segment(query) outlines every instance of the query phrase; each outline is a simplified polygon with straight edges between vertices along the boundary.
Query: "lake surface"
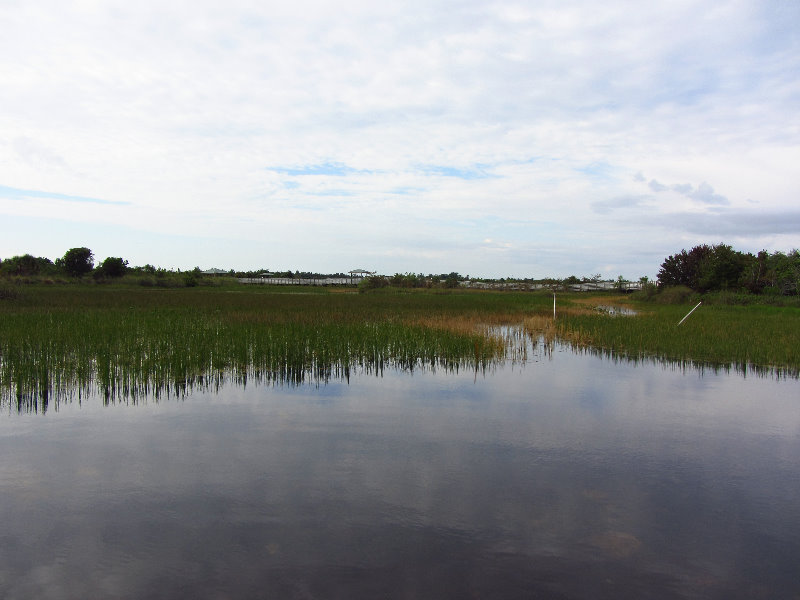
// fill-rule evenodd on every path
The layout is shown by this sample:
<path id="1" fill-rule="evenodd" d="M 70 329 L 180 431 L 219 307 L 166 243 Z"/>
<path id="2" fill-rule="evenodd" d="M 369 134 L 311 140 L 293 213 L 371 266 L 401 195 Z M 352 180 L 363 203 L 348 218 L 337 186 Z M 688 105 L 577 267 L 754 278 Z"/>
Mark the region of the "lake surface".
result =
<path id="1" fill-rule="evenodd" d="M 109 405 L 93 397 L 52 406 L 45 414 L 21 414 L 6 404 L 0 417 L 0 597 L 7 599 L 148 598 L 546 598 L 565 599 L 720 598 L 800 599 L 800 381 L 614 361 L 557 347 L 551 354 L 540 346 L 530 351 L 526 364 L 503 364 L 487 374 L 441 372 L 385 372 L 317 386 L 224 385 L 219 392 L 195 391 L 182 398 Z"/>

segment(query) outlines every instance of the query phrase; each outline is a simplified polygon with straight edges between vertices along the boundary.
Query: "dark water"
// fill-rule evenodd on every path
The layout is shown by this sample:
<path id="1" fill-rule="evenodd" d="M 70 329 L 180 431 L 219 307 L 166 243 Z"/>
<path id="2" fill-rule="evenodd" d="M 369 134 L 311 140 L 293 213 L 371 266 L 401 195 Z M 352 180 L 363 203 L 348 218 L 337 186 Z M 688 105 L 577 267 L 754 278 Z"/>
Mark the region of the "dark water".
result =
<path id="1" fill-rule="evenodd" d="M 219 393 L 194 393 L 183 399 L 104 407 L 98 399 L 67 404 L 43 414 L 18 414 L 7 407 L 0 418 L 0 598 L 562 598 L 586 599 L 665 598 L 800 598 L 800 382 L 689 371 L 654 365 L 632 365 L 559 350 L 550 357 L 540 354 L 523 367 L 509 365 L 485 376 L 468 373 L 384 373 L 318 387 L 226 387 Z"/>

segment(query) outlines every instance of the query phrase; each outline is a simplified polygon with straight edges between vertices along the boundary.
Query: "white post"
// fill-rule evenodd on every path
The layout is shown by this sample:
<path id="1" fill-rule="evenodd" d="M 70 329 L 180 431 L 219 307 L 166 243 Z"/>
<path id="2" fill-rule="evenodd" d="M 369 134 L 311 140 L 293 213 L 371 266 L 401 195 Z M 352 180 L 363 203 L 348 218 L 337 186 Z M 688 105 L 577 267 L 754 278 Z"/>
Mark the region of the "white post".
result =
<path id="1" fill-rule="evenodd" d="M 686 319 L 690 315 L 691 315 L 693 311 L 703 303 L 699 302 L 694 308 L 689 311 L 678 324 L 677 326 L 680 326 Z"/>
<path id="2" fill-rule="evenodd" d="M 556 294 L 554 290 L 553 295 L 553 318 L 555 321 L 556 317 Z"/>

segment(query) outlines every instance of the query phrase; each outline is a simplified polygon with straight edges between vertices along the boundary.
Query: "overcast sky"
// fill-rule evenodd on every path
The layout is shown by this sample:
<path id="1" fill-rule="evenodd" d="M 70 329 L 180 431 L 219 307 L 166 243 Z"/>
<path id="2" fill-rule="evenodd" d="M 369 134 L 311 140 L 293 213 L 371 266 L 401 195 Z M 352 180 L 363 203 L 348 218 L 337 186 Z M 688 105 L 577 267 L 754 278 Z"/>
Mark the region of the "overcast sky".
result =
<path id="1" fill-rule="evenodd" d="M 700 243 L 727 243 L 742 251 L 800 248 L 800 5 L 796 0 L 672 0 L 647 7 L 640 1 L 365 1 L 1 0 L 0 19 L 0 258 L 27 253 L 54 259 L 75 245 L 91 247 L 97 259 L 120 255 L 134 265 L 334 272 L 360 268 L 382 272 L 460 273 L 487 277 L 654 276 L 665 256 Z"/>

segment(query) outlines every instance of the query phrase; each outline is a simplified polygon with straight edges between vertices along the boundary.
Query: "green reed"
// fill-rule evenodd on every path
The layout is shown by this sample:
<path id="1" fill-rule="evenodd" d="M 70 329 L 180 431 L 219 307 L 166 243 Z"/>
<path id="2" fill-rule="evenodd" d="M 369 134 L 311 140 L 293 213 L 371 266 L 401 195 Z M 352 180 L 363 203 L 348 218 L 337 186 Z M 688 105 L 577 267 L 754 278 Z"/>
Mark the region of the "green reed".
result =
<path id="1" fill-rule="evenodd" d="M 347 379 L 353 369 L 379 373 L 386 368 L 484 369 L 505 355 L 504 342 L 476 324 L 496 313 L 499 306 L 487 298 L 457 299 L 436 295 L 416 295 L 274 294 L 266 290 L 154 290 L 59 288 L 26 289 L 25 297 L 0 305 L 0 382 L 2 398 L 25 410 L 45 409 L 50 402 L 99 391 L 107 401 L 184 393 L 189 389 L 217 386 L 225 380 L 290 383 L 323 382 L 333 377 Z M 453 328 L 452 319 L 467 319 L 468 327 Z"/>
<path id="2" fill-rule="evenodd" d="M 361 294 L 300 289 L 296 292 L 250 287 L 163 289 L 79 285 L 22 287 L 0 298 L 0 401 L 23 410 L 45 410 L 50 403 L 99 392 L 107 402 L 183 394 L 188 390 L 214 388 L 226 381 L 295 384 L 349 378 L 352 372 L 380 373 L 385 369 L 486 369 L 507 358 L 524 360 L 524 338 L 498 334 L 497 326 L 525 327 L 534 334 L 562 340 L 578 347 L 636 360 L 651 357 L 693 364 L 728 365 L 740 369 L 756 368 L 796 376 L 800 367 L 800 308 L 753 306 L 701 306 L 680 328 L 676 324 L 691 307 L 641 304 L 636 317 L 614 317 L 592 310 L 592 305 L 625 300 L 581 295 L 559 295 L 557 320 L 552 320 L 552 295 L 546 293 L 395 291 Z"/>
<path id="3" fill-rule="evenodd" d="M 676 325 L 690 310 L 693 305 L 663 306 L 640 304 L 636 317 L 612 316 L 595 311 L 580 310 L 574 311 L 567 310 L 557 318 L 555 328 L 556 336 L 578 347 L 591 348 L 634 359 L 651 357 L 703 365 L 729 366 L 739 370 L 761 370 L 796 377 L 800 368 L 800 309 L 790 307 L 701 305 L 681 326 Z"/>

